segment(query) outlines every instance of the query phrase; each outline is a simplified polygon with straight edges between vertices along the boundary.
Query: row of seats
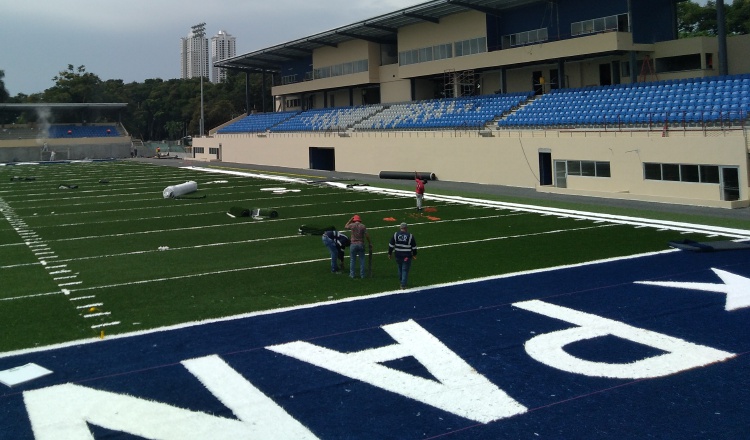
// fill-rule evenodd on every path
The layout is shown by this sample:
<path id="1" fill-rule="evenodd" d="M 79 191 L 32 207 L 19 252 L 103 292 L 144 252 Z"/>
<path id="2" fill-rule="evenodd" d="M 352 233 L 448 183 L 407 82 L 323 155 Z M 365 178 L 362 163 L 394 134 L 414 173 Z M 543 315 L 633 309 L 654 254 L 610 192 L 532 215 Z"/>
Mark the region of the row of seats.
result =
<path id="1" fill-rule="evenodd" d="M 314 131 L 341 130 L 422 129 L 457 128 L 479 128 L 517 107 L 532 96 L 531 92 L 498 95 L 488 95 L 419 101 L 385 106 L 380 104 L 338 108 L 314 109 L 301 112 L 280 112 L 249 115 L 236 122 L 218 130 L 218 134 L 260 132 L 270 131 L 275 132 Z"/>
<path id="2" fill-rule="evenodd" d="M 744 74 L 717 78 L 701 78 L 585 88 L 555 90 L 538 98 L 518 111 L 499 121 L 497 126 L 504 128 L 572 127 L 617 124 L 637 125 L 644 124 L 687 124 L 735 122 L 740 123 L 746 120 L 750 106 L 750 75 Z"/>
<path id="3" fill-rule="evenodd" d="M 381 130 L 480 129 L 496 122 L 498 128 L 523 128 L 597 126 L 615 124 L 685 124 L 737 122 L 746 122 L 750 106 L 750 74 L 726 76 L 645 82 L 617 85 L 553 90 L 535 99 L 532 92 L 487 95 L 419 101 L 386 105 L 370 105 L 329 109 L 316 109 L 299 112 L 281 112 L 250 115 L 235 123 L 221 129 L 217 133 L 275 132 L 341 130 Z"/>
<path id="4" fill-rule="evenodd" d="M 264 132 L 268 130 L 272 127 L 285 121 L 301 113 L 297 111 L 288 111 L 286 112 L 263 113 L 257 114 L 251 114 L 227 126 L 216 131 L 221 134 Z"/>
<path id="5" fill-rule="evenodd" d="M 116 126 L 112 125 L 51 125 L 48 130 L 48 138 L 78 138 L 101 137 L 106 137 L 121 136 Z"/>
<path id="6" fill-rule="evenodd" d="M 410 103 L 395 104 L 370 118 L 361 121 L 354 125 L 354 129 L 363 130 L 406 129 L 478 128 L 516 107 L 531 97 L 531 92 L 500 95 L 488 95 L 419 101 Z"/>
<path id="7" fill-rule="evenodd" d="M 303 112 L 269 129 L 275 132 L 294 131 L 313 131 L 344 130 L 352 126 L 357 122 L 369 117 L 383 109 L 383 105 L 367 105 L 369 106 L 348 107 L 329 109 L 314 109 Z"/>

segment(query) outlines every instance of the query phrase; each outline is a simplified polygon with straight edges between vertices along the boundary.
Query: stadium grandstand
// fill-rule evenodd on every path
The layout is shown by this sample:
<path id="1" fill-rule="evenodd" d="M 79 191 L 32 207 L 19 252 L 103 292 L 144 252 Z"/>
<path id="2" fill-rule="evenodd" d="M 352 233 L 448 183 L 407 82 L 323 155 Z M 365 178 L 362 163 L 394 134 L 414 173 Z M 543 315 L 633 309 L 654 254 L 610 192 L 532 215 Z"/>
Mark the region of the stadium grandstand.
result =
<path id="1" fill-rule="evenodd" d="M 273 77 L 274 114 L 252 114 L 193 140 L 194 159 L 333 170 L 377 175 L 381 170 L 430 170 L 443 180 L 533 188 L 542 192 L 631 199 L 732 208 L 750 206 L 747 129 L 750 93 L 750 35 L 727 36 L 720 25 L 719 36 L 677 39 L 677 0 L 569 0 L 552 2 L 531 0 L 434 0 L 217 62 L 215 66 Z"/>
<path id="2" fill-rule="evenodd" d="M 127 103 L 91 103 L 87 104 L 47 103 L 34 103 L 32 104 L 0 104 L 0 112 L 8 112 L 33 122 L 6 124 L 0 126 L 0 162 L 11 162 L 98 159 L 122 158 L 130 156 L 132 139 L 119 121 L 119 112 L 126 107 Z M 60 121 L 70 119 L 79 119 L 76 123 Z M 109 121 L 90 123 L 90 119 Z"/>

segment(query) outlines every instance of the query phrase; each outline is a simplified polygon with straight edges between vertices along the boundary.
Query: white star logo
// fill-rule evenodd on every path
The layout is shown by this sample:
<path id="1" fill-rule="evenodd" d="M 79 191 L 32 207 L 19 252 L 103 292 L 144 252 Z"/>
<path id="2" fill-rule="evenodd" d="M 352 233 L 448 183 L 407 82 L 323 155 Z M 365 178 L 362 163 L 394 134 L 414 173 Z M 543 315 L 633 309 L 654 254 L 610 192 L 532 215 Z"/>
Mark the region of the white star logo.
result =
<path id="1" fill-rule="evenodd" d="M 750 279 L 721 270 L 713 268 L 712 270 L 723 282 L 723 284 L 687 282 L 667 282 L 645 281 L 636 281 L 635 284 L 641 284 L 686 289 L 707 291 L 726 294 L 725 311 L 731 311 L 741 309 L 746 307 L 750 307 Z"/>

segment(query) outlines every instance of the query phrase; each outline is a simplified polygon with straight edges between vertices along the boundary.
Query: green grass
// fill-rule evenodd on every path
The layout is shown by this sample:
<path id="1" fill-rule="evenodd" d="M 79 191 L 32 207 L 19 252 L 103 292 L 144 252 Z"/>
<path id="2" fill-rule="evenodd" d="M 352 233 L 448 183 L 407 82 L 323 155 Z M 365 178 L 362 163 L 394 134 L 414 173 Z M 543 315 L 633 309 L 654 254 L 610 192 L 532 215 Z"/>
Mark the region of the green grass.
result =
<path id="1" fill-rule="evenodd" d="M 410 285 L 417 287 L 666 249 L 669 240 L 688 238 L 702 240 L 706 236 L 530 213 L 441 202 L 428 204 L 435 212 L 415 213 L 413 199 L 316 185 L 276 182 L 122 161 L 105 163 L 0 167 L 0 279 L 3 287 L 0 293 L 1 352 L 99 336 L 102 329 L 109 335 L 195 321 L 390 291 L 397 287 L 395 264 L 386 255 L 388 241 L 399 221 L 408 221 L 421 249 L 410 275 Z M 301 224 L 342 226 L 355 213 L 361 214 L 374 242 L 373 278 L 352 280 L 347 275 L 330 275 L 327 251 L 318 236 L 300 236 L 297 232 Z M 162 198 L 163 188 L 189 180 L 198 181 L 200 199 L 176 200 Z M 226 213 L 232 206 L 275 209 L 280 213 L 277 219 L 230 218 Z M 47 245 L 53 257 L 35 255 L 26 241 Z M 21 220 L 35 236 L 23 238 L 9 221 Z M 281 186 L 301 191 L 275 195 L 262 189 Z M 34 181 L 11 182 L 9 176 L 36 176 Z M 723 226 L 748 228 L 749 223 L 727 221 Z M 61 182 L 80 185 L 76 190 L 57 189 Z M 632 211 L 601 209 L 609 213 L 635 215 Z M 571 204 L 553 204 L 557 207 L 576 209 Z M 659 213 L 648 213 L 650 218 L 670 216 Z M 531 203 L 527 200 L 504 199 L 516 203 Z"/>

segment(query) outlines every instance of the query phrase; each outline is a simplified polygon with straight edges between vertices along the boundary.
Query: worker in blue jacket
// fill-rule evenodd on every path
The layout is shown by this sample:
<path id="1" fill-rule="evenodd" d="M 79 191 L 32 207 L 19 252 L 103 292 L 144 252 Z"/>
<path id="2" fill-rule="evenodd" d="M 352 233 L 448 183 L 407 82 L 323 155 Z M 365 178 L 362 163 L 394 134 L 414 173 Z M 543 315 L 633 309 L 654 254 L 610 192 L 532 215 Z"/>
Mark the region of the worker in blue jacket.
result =
<path id="1" fill-rule="evenodd" d="M 395 253 L 400 285 L 401 290 L 407 287 L 408 276 L 412 260 L 417 258 L 417 244 L 414 235 L 408 232 L 408 225 L 404 222 L 400 224 L 399 231 L 392 236 L 389 243 L 388 256 L 390 260 Z"/>
<path id="2" fill-rule="evenodd" d="M 344 251 L 350 244 L 350 240 L 344 233 L 334 230 L 328 230 L 323 233 L 322 240 L 325 246 L 329 249 L 331 257 L 331 272 L 335 274 L 341 273 L 340 272 L 339 264 L 343 269 Z"/>

